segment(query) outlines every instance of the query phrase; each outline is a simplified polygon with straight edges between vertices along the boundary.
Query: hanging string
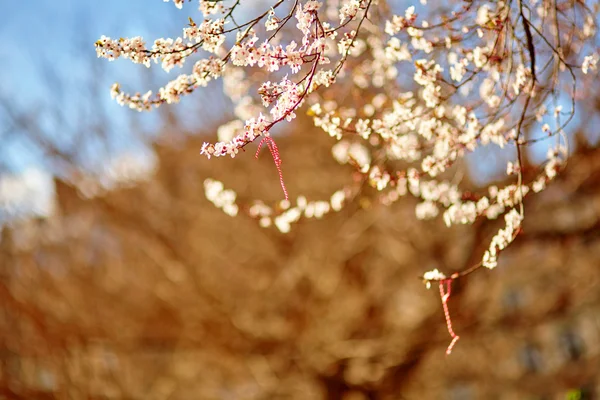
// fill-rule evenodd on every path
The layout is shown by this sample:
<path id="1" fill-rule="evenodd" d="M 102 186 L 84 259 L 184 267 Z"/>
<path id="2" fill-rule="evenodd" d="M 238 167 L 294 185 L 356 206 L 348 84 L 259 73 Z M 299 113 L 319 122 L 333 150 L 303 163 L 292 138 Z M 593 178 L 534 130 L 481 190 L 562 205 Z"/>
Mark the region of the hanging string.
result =
<path id="1" fill-rule="evenodd" d="M 459 339 L 459 336 L 453 331 L 451 319 L 448 307 L 448 301 L 450 297 L 451 293 L 451 286 L 452 280 L 448 279 L 443 281 L 440 281 L 439 286 L 442 303 L 447 326 L 448 331 L 452 339 L 452 340 L 447 349 L 446 352 L 447 355 L 451 354 L 453 348 L 456 343 Z M 446 290 L 444 290 L 444 283 L 446 286 Z"/>
<path id="2" fill-rule="evenodd" d="M 280 184 L 285 196 L 285 200 L 288 200 L 288 193 L 285 186 L 281 169 L 281 165 L 282 161 L 279 154 L 278 148 L 274 140 L 269 136 L 264 136 L 258 145 L 257 151 L 254 158 L 258 158 L 261 148 L 266 141 L 279 175 Z"/>

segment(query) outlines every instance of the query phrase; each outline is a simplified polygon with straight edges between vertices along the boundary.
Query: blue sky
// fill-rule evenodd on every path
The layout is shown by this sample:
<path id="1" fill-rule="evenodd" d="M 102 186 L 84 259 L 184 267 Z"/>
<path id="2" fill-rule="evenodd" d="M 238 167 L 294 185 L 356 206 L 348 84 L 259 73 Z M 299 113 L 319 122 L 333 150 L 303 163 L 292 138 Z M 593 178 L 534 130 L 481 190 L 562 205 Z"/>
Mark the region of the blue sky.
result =
<path id="1" fill-rule="evenodd" d="M 115 81 L 123 82 L 126 88 L 133 90 L 148 90 L 140 81 L 149 74 L 144 67 L 132 65 L 124 60 L 110 63 L 96 58 L 93 43 L 103 34 L 114 37 L 142 35 L 150 42 L 156 37 L 171 36 L 179 34 L 190 13 L 197 13 L 193 6 L 182 12 L 169 3 L 153 0 L 108 0 L 99 2 L 68 0 L 53 2 L 35 0 L 31 2 L 10 2 L 3 6 L 3 19 L 0 23 L 0 56 L 4 63 L 0 70 L 0 95 L 21 111 L 58 107 L 67 120 L 66 127 L 41 117 L 46 132 L 53 132 L 54 140 L 68 140 L 67 128 L 76 126 L 85 113 L 92 113 L 89 96 L 89 81 L 96 81 L 98 90 L 95 94 L 107 113 L 111 116 L 111 131 L 117 132 L 125 128 L 125 121 L 130 122 L 132 112 L 120 107 L 109 98 L 109 85 Z M 5 141 L 0 152 L 0 158 L 12 171 L 19 171 L 39 162 L 40 154 L 25 140 L 19 140 L 17 133 L 17 138 Z M 156 119 L 150 114 L 145 113 L 134 116 L 143 124 L 150 126 Z M 6 128 L 6 121 L 0 113 L 0 120 Z"/>
<path id="2" fill-rule="evenodd" d="M 73 132 L 91 127 L 96 122 L 108 125 L 103 127 L 111 139 L 109 153 L 117 159 L 124 153 L 143 149 L 142 142 L 133 137 L 129 130 L 132 123 L 145 127 L 148 132 L 159 131 L 155 113 L 137 113 L 119 106 L 110 99 L 109 86 L 117 80 L 130 90 L 148 90 L 142 81 L 148 78 L 148 71 L 143 67 L 131 64 L 124 60 L 110 63 L 96 57 L 93 43 L 102 35 L 117 37 L 141 35 L 151 42 L 156 38 L 178 35 L 188 16 L 199 12 L 192 5 L 183 11 L 175 8 L 173 4 L 157 0 L 109 0 L 97 1 L 63 0 L 55 2 L 35 0 L 29 2 L 5 2 L 0 19 L 0 56 L 2 63 L 0 70 L 0 136 L 0 173 L 10 173 L 0 180 L 1 207 L 18 213 L 22 202 L 42 214 L 50 207 L 49 199 L 52 195 L 52 171 L 44 160 L 43 152 L 28 137 L 27 129 L 12 124 L 13 119 L 6 114 L 3 104 L 7 104 L 18 114 L 32 114 L 41 126 L 45 139 L 60 147 L 64 144 L 73 147 Z M 80 161 L 91 169 L 103 163 L 102 157 L 92 157 L 101 144 L 91 141 L 85 150 L 82 145 Z M 94 92 L 90 93 L 90 81 L 95 84 Z M 33 198 L 40 201 L 30 204 Z"/>
<path id="3" fill-rule="evenodd" d="M 58 66 L 65 66 L 60 70 L 67 76 L 72 74 L 81 77 L 85 71 L 81 71 L 82 58 L 95 56 L 93 44 L 102 34 L 115 37 L 138 35 L 147 35 L 150 28 L 156 36 L 164 36 L 176 34 L 187 19 L 187 13 L 177 10 L 172 4 L 159 1 L 137 0 L 104 0 L 100 2 L 91 2 L 72 0 L 64 0 L 53 2 L 35 0 L 30 2 L 11 2 L 3 6 L 4 21 L 0 25 L 1 54 L 4 61 L 0 76 L 4 86 L 7 82 L 10 91 L 24 88 L 20 85 L 25 84 L 29 92 L 26 96 L 40 94 L 43 85 L 39 86 L 39 64 L 51 61 Z M 117 73 L 118 66 L 109 68 L 109 73 Z M 9 78 L 14 76 L 27 77 L 24 81 Z"/>

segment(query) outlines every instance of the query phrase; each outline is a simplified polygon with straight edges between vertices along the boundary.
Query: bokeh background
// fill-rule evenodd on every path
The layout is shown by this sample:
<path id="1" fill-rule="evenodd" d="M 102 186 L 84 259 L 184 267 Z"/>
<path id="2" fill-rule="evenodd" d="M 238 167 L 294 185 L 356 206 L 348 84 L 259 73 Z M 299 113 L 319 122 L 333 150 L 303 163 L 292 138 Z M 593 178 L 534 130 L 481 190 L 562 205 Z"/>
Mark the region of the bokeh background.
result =
<path id="1" fill-rule="evenodd" d="M 217 84 L 177 105 L 141 115 L 118 106 L 110 98 L 108 88 L 115 80 L 140 91 L 162 85 L 170 76 L 154 69 L 96 59 L 93 43 L 103 34 L 113 37 L 141 35 L 148 38 L 177 35 L 190 14 L 163 2 L 142 0 L 90 2 L 64 1 L 2 4 L 0 31 L 0 246 L 0 399 L 595 399 L 600 394 L 600 200 L 599 99 L 592 88 L 570 131 L 572 157 L 564 174 L 543 194 L 527 199 L 524 233 L 503 256 L 496 271 L 476 273 L 454 285 L 450 308 L 455 329 L 461 338 L 451 356 L 444 356 L 449 339 L 437 290 L 426 290 L 418 276 L 434 267 L 449 272 L 463 269 L 478 261 L 499 223 L 492 220 L 447 230 L 441 221 L 419 222 L 414 213 L 415 200 L 406 197 L 390 207 L 377 206 L 368 192 L 335 216 L 300 222 L 287 236 L 261 227 L 247 216 L 228 217 L 205 200 L 203 182 L 208 177 L 219 179 L 245 199 L 277 200 L 282 196 L 276 172 L 268 156 L 255 161 L 252 151 L 235 159 L 207 160 L 198 154 L 203 140 L 215 138 L 217 125 L 232 119 L 232 107 Z M 289 192 L 323 200 L 351 179 L 350 169 L 338 165 L 331 157 L 332 140 L 303 117 L 277 137 Z M 502 184 L 504 160 L 500 154 L 477 152 L 460 167 L 463 185 L 472 190 L 493 181 Z M 530 149 L 526 162 L 536 164 L 545 150 L 541 147 Z"/>

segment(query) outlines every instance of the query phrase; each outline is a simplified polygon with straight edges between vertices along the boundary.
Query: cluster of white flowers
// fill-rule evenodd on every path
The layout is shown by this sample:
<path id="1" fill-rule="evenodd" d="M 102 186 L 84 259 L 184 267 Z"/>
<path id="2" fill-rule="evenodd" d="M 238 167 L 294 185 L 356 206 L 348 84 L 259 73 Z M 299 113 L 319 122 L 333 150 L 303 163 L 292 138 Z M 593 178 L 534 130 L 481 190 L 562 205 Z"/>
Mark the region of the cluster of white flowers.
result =
<path id="1" fill-rule="evenodd" d="M 340 23 L 343 23 L 348 20 L 351 20 L 356 17 L 357 14 L 361 7 L 365 7 L 364 6 L 365 1 L 357 0 L 349 0 L 344 3 L 340 9 L 339 15 Z"/>
<path id="2" fill-rule="evenodd" d="M 493 237 L 488 250 L 484 254 L 482 262 L 483 266 L 487 268 L 492 269 L 497 266 L 497 257 L 500 251 L 506 248 L 515 238 L 520 228 L 522 220 L 522 215 L 515 209 L 513 209 L 505 215 L 505 220 L 506 224 L 504 228 L 499 230 L 497 234 Z"/>
<path id="3" fill-rule="evenodd" d="M 595 71 L 597 70 L 597 64 L 600 57 L 598 54 L 594 53 L 594 54 L 586 56 L 583 61 L 582 66 L 582 73 L 587 74 L 590 70 Z"/>
<path id="4" fill-rule="evenodd" d="M 366 171 L 369 169 L 371 161 L 371 155 L 366 146 L 356 142 L 352 143 L 348 141 L 341 141 L 332 147 L 332 156 L 341 164 L 355 163 L 361 171 Z"/>
<path id="5" fill-rule="evenodd" d="M 403 30 L 413 25 L 416 19 L 415 8 L 414 6 L 410 6 L 410 7 L 406 9 L 404 16 L 394 15 L 392 19 L 387 21 L 386 20 L 385 31 L 388 35 L 394 35 Z"/>
<path id="6" fill-rule="evenodd" d="M 435 269 L 424 273 L 423 277 L 427 288 L 429 289 L 431 286 L 431 281 L 441 281 L 446 279 L 446 276 L 441 272 L 437 269 Z"/>
<path id="7" fill-rule="evenodd" d="M 529 88 L 530 86 L 529 82 L 532 77 L 531 70 L 527 68 L 522 64 L 518 65 L 513 85 L 513 89 L 516 95 L 520 93 L 523 88 Z"/>
<path id="8" fill-rule="evenodd" d="M 121 86 L 117 83 L 113 84 L 111 88 L 111 96 L 121 105 L 125 105 L 137 111 L 147 111 L 164 103 L 171 104 L 179 102 L 182 96 L 192 93 L 196 87 L 203 87 L 207 86 L 208 82 L 222 74 L 224 65 L 221 60 L 213 58 L 200 60 L 194 64 L 192 75 L 182 74 L 162 87 L 153 99 L 151 90 L 142 95 L 138 92 L 132 95 L 121 91 Z"/>
<path id="9" fill-rule="evenodd" d="M 289 200 L 284 200 L 278 203 L 277 207 L 273 208 L 268 206 L 261 201 L 257 201 L 249 207 L 249 215 L 254 218 L 258 219 L 261 227 L 267 227 L 274 225 L 281 233 L 288 233 L 291 229 L 291 225 L 300 220 L 301 217 L 319 219 L 331 212 L 337 212 L 341 210 L 345 204 L 347 194 L 345 190 L 340 190 L 333 193 L 329 201 L 309 201 L 303 196 L 297 197 L 294 207 Z"/>
<path id="10" fill-rule="evenodd" d="M 231 216 L 237 216 L 239 208 L 236 202 L 236 193 L 232 190 L 228 189 L 224 189 L 224 186 L 222 182 L 211 179 L 207 179 L 204 181 L 205 197 L 217 207 L 223 210 L 227 214 Z"/>
<path id="11" fill-rule="evenodd" d="M 559 144 L 556 148 L 550 148 L 547 153 L 547 162 L 544 169 L 545 174 L 544 179 L 551 180 L 555 178 L 561 165 L 563 164 L 568 155 L 567 148 Z"/>
<path id="12" fill-rule="evenodd" d="M 102 35 L 100 39 L 96 42 L 96 50 L 98 57 L 102 57 L 108 59 L 109 61 L 113 61 L 121 57 L 128 59 L 135 63 L 139 63 L 149 67 L 151 59 L 150 55 L 150 51 L 146 49 L 145 41 L 139 36 L 131 38 L 123 38 L 116 40 L 112 39 L 109 37 Z"/>
<path id="13" fill-rule="evenodd" d="M 183 38 L 191 41 L 192 43 L 201 45 L 202 49 L 208 52 L 216 54 L 227 37 L 223 34 L 225 21 L 222 19 L 211 20 L 207 19 L 198 26 L 192 19 L 190 26 L 183 29 Z"/>
<path id="14" fill-rule="evenodd" d="M 594 17 L 593 18 L 590 14 L 586 15 L 585 20 L 583 27 L 581 31 L 585 38 L 591 38 L 596 32 L 596 25 Z"/>
<path id="15" fill-rule="evenodd" d="M 205 142 L 202 147 L 200 153 L 204 155 L 209 159 L 213 156 L 217 157 L 226 155 L 230 155 L 233 159 L 243 147 L 252 142 L 258 137 L 264 135 L 268 135 L 268 129 L 270 124 L 261 113 L 257 118 L 252 118 L 247 121 L 243 133 L 238 134 L 228 141 L 220 141 L 215 144 L 207 143 Z"/>

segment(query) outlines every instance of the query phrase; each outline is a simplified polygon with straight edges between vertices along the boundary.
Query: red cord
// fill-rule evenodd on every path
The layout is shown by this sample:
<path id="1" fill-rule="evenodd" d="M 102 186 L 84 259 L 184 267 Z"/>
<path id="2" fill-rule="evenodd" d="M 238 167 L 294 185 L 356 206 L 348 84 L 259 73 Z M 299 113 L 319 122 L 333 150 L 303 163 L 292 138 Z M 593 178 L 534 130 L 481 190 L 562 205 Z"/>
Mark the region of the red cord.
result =
<path id="1" fill-rule="evenodd" d="M 264 143 L 267 142 L 267 144 L 272 156 L 279 175 L 280 184 L 285 196 L 285 200 L 288 200 L 288 193 L 285 186 L 281 169 L 282 160 L 281 160 L 277 146 L 274 140 L 269 136 L 264 136 L 259 143 L 256 154 L 255 153 L 255 158 L 257 158 Z"/>
<path id="2" fill-rule="evenodd" d="M 451 319 L 448 307 L 448 301 L 450 297 L 451 291 L 451 284 L 453 280 L 449 279 L 444 281 L 440 281 L 439 286 L 442 303 L 448 331 L 450 335 L 453 339 L 447 349 L 446 352 L 447 355 L 451 354 L 453 348 L 456 343 L 459 339 L 459 336 L 453 331 Z M 444 283 L 446 283 L 447 287 L 446 293 L 444 290 Z"/>

